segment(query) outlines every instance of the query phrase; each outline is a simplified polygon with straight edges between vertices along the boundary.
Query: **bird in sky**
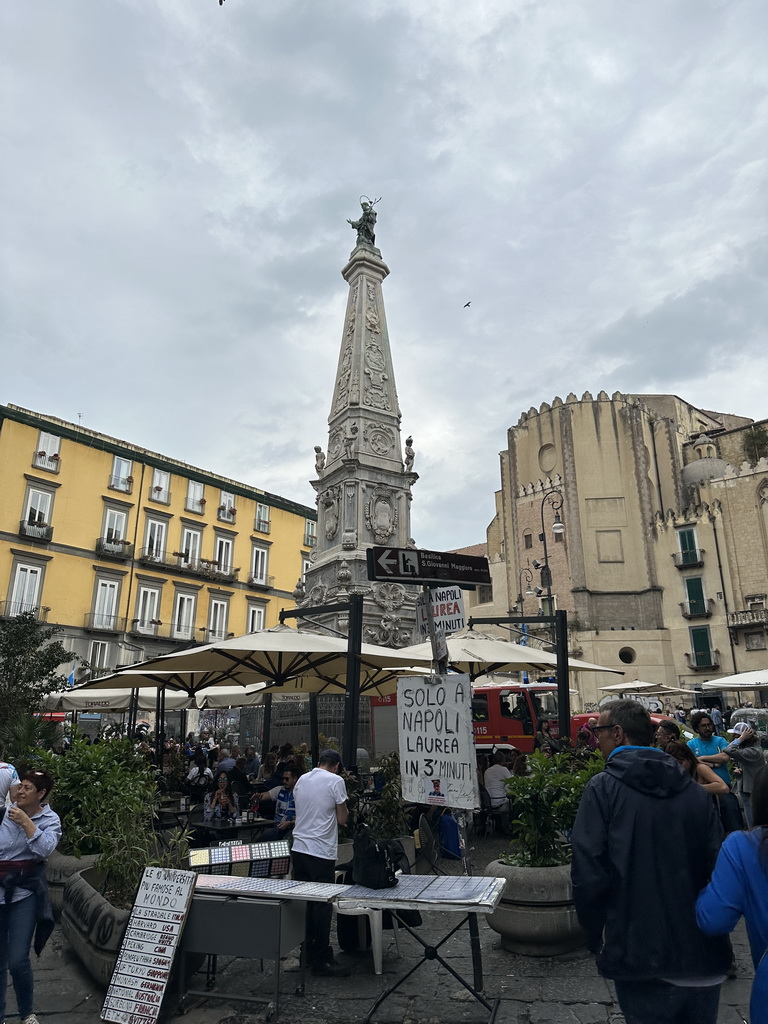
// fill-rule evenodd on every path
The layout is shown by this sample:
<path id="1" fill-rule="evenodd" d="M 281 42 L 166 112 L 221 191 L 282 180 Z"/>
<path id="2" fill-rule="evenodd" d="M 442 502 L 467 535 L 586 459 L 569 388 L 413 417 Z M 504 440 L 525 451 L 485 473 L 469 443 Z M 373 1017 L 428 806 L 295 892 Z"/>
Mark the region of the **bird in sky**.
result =
<path id="1" fill-rule="evenodd" d="M 466 308 L 470 307 L 471 304 L 471 300 L 465 303 L 463 308 Z"/>

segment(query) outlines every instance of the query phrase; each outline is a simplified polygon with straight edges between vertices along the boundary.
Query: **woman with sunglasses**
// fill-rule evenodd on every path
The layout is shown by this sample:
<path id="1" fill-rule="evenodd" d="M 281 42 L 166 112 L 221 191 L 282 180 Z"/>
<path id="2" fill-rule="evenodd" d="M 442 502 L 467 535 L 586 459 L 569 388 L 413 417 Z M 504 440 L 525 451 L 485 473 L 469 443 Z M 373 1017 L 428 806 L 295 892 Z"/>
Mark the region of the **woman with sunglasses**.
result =
<path id="1" fill-rule="evenodd" d="M 35 952 L 39 955 L 53 928 L 53 916 L 48 895 L 45 873 L 45 861 L 61 839 L 61 823 L 59 817 L 47 804 L 47 798 L 53 785 L 53 777 L 45 771 L 30 771 L 23 775 L 17 788 L 15 801 L 5 814 L 0 825 L 0 1024 L 4 1024 L 7 981 L 7 971 L 11 974 L 21 1024 L 39 1024 L 37 1016 L 33 1012 L 33 976 L 29 953 L 34 935 Z"/>

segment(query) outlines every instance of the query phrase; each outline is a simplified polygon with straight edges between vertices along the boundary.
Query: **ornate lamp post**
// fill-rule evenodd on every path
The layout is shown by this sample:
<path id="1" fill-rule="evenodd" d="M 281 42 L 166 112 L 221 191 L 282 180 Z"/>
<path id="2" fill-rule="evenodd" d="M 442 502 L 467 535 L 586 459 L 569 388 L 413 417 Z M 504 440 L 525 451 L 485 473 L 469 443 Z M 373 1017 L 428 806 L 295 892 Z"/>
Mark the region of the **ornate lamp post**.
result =
<path id="1" fill-rule="evenodd" d="M 526 567 L 521 570 L 519 574 L 519 590 L 516 603 L 521 612 L 522 612 L 524 602 L 522 581 L 524 577 L 526 581 L 525 597 L 533 596 L 532 584 L 533 580 L 533 575 L 530 569 Z"/>
<path id="2" fill-rule="evenodd" d="M 564 534 L 565 527 L 560 516 L 560 510 L 563 505 L 563 495 L 558 489 L 554 488 L 545 494 L 542 500 L 540 513 L 541 521 L 541 532 L 538 539 L 543 543 L 544 558 L 543 562 L 533 561 L 533 567 L 540 570 L 541 587 L 546 590 L 548 606 L 547 614 L 551 615 L 555 613 L 552 607 L 552 577 L 548 557 L 548 551 L 547 536 L 544 515 L 546 505 L 550 506 L 554 512 L 554 521 L 552 525 L 552 531 L 556 536 Z"/>

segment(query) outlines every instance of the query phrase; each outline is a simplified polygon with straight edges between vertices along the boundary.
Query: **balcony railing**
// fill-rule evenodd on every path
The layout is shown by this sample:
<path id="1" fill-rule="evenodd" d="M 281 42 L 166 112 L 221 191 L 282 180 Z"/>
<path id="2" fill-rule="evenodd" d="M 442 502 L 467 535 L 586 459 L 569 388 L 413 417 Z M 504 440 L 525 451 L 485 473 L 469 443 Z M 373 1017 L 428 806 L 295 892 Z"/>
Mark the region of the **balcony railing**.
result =
<path id="1" fill-rule="evenodd" d="M 23 601 L 0 601 L 0 618 L 14 618 L 22 614 L 31 613 L 33 614 L 37 622 L 46 622 L 50 608 Z"/>
<path id="2" fill-rule="evenodd" d="M 227 565 L 220 566 L 216 560 L 199 558 L 190 558 L 179 552 L 172 553 L 176 559 L 175 571 L 182 574 L 187 574 L 219 582 L 233 582 L 237 580 L 240 569 Z"/>
<path id="3" fill-rule="evenodd" d="M 254 528 L 256 532 L 264 533 L 269 535 L 271 528 L 271 521 L 268 519 L 264 519 L 256 518 Z"/>
<path id="4" fill-rule="evenodd" d="M 84 628 L 88 630 L 111 632 L 124 632 L 126 625 L 126 619 L 118 616 L 95 612 L 90 612 L 85 617 Z"/>
<path id="5" fill-rule="evenodd" d="M 99 557 L 124 561 L 132 558 L 134 551 L 134 545 L 127 540 L 103 537 L 99 537 L 96 542 L 96 552 Z"/>
<path id="6" fill-rule="evenodd" d="M 217 517 L 218 521 L 234 524 L 236 520 L 236 514 L 237 512 L 236 508 L 228 506 L 219 506 L 217 510 Z"/>
<path id="7" fill-rule="evenodd" d="M 691 600 L 683 602 L 680 605 L 683 616 L 688 619 L 699 618 L 706 618 L 711 617 L 713 609 L 714 603 L 713 599 L 703 599 L 699 600 Z"/>
<path id="8" fill-rule="evenodd" d="M 695 671 L 710 670 L 716 669 L 720 667 L 720 652 L 716 648 L 715 650 L 696 652 L 692 654 L 688 652 L 684 654 L 689 668 Z"/>
<path id="9" fill-rule="evenodd" d="M 27 520 L 21 520 L 19 528 L 19 535 L 35 541 L 49 542 L 52 538 L 53 532 L 53 527 L 47 524 L 38 522 L 30 522 Z"/>
<path id="10" fill-rule="evenodd" d="M 703 559 L 704 549 L 697 549 L 675 552 L 673 556 L 675 566 L 679 569 L 701 567 L 704 563 Z"/>
<path id="11" fill-rule="evenodd" d="M 170 504 L 171 500 L 171 492 L 167 489 L 156 486 L 151 486 L 149 492 L 149 500 L 166 505 Z"/>
<path id="12" fill-rule="evenodd" d="M 193 625 L 181 625 L 175 624 L 171 626 L 170 637 L 175 640 L 182 641 L 188 641 L 195 638 L 195 629 Z"/>
<path id="13" fill-rule="evenodd" d="M 173 569 L 176 565 L 176 559 L 169 555 L 164 549 L 162 550 L 155 547 L 145 547 L 141 549 L 138 559 L 142 564 L 160 566 Z"/>
<path id="14" fill-rule="evenodd" d="M 130 494 L 132 492 L 133 482 L 133 477 L 129 476 L 125 477 L 120 475 L 110 475 L 109 480 L 109 488 L 115 490 Z"/>
<path id="15" fill-rule="evenodd" d="M 204 514 L 206 507 L 206 499 L 204 498 L 196 499 L 188 495 L 185 501 L 185 510 L 191 512 L 198 514 Z"/>
<path id="16" fill-rule="evenodd" d="M 727 615 L 728 626 L 733 628 L 763 626 L 768 626 L 768 609 L 763 608 L 761 609 L 754 609 L 742 610 L 731 613 Z"/>
<path id="17" fill-rule="evenodd" d="M 50 455 L 44 451 L 39 451 L 34 454 L 32 464 L 34 468 L 41 469 L 54 473 L 59 473 L 61 462 L 60 456 L 56 453 Z"/>
<path id="18" fill-rule="evenodd" d="M 169 626 L 158 619 L 133 619 L 129 624 L 129 633 L 133 636 L 151 638 L 162 638 L 167 639 L 170 635 L 170 630 Z"/>
<path id="19" fill-rule="evenodd" d="M 206 642 L 211 643 L 227 639 L 229 637 L 234 636 L 234 634 L 226 630 L 208 628 L 206 631 Z"/>
<path id="20" fill-rule="evenodd" d="M 310 548 L 316 547 L 317 542 L 317 538 L 316 534 L 305 533 L 303 542 L 303 546 Z"/>
<path id="21" fill-rule="evenodd" d="M 274 585 L 275 576 L 254 575 L 252 574 L 248 576 L 247 585 L 250 586 L 260 588 L 272 588 Z"/>

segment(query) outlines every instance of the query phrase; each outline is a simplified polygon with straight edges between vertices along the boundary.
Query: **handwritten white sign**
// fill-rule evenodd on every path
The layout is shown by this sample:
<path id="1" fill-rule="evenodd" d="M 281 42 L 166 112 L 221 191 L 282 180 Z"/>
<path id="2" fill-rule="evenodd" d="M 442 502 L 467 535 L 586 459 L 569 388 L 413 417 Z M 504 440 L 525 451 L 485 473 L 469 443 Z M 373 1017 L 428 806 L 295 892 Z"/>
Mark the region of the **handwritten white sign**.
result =
<path id="1" fill-rule="evenodd" d="M 468 675 L 450 674 L 443 676 L 401 677 L 398 683 L 397 703 L 400 756 L 403 798 L 407 801 L 463 809 L 472 809 L 480 806 L 471 711 L 471 683 Z"/>
<path id="2" fill-rule="evenodd" d="M 101 1019 L 116 1024 L 153 1024 L 157 1021 L 179 939 L 193 893 L 197 876 L 195 872 L 148 867 L 144 872 L 101 1012 Z"/>

